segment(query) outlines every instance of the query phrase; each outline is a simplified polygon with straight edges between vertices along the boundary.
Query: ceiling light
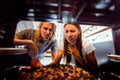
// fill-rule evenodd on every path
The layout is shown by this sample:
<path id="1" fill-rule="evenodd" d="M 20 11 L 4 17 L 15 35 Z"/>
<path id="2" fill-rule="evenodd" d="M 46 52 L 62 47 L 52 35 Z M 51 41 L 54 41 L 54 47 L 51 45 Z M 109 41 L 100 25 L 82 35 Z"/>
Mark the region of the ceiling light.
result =
<path id="1" fill-rule="evenodd" d="M 30 8 L 28 11 L 30 12 L 34 12 L 34 9 Z"/>
<path id="2" fill-rule="evenodd" d="M 98 9 L 103 9 L 107 7 L 108 6 L 102 3 L 98 3 L 100 4 L 96 4 L 95 8 Z"/>
<path id="3" fill-rule="evenodd" d="M 97 17 L 102 16 L 104 16 L 106 14 L 98 13 L 93 14 Z"/>
<path id="4" fill-rule="evenodd" d="M 27 16 L 34 16 L 34 13 L 28 13 Z"/>
<path id="5" fill-rule="evenodd" d="M 95 3 L 95 8 L 98 9 L 104 9 L 108 7 L 111 1 L 112 0 L 100 0 L 96 5 Z"/>
<path id="6" fill-rule="evenodd" d="M 109 9 L 110 11 L 114 11 L 115 9 L 115 5 L 112 5 Z"/>

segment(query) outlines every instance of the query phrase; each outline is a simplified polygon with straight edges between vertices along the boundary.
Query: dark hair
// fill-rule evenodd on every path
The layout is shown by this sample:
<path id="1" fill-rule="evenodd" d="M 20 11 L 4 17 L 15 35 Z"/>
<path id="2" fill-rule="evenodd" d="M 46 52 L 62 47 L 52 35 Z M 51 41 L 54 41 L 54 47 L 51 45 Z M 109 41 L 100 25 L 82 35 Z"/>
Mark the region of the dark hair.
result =
<path id="1" fill-rule="evenodd" d="M 77 44 L 76 45 L 80 52 L 81 57 L 83 58 L 82 49 L 82 35 L 81 28 L 79 24 L 70 24 L 73 25 L 77 28 L 78 28 L 79 31 L 80 29 L 80 34 L 77 39 Z M 71 59 L 71 54 L 67 53 L 67 47 L 69 43 L 66 39 L 65 37 L 64 42 L 64 55 L 66 59 L 67 63 L 70 63 Z M 76 59 L 76 65 L 79 66 L 80 66 L 80 64 Z M 64 25 L 64 26 L 65 27 L 67 24 Z"/>

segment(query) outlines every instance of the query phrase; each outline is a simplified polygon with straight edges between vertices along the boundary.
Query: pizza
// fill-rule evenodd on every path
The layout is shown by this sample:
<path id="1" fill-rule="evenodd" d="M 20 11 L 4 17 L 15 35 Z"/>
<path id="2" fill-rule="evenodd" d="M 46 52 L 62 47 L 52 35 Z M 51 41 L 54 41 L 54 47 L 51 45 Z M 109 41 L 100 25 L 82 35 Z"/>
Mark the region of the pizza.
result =
<path id="1" fill-rule="evenodd" d="M 60 64 L 60 65 L 49 67 L 44 67 L 36 69 L 26 70 L 25 69 L 21 70 L 19 76 L 19 80 L 96 80 L 94 75 L 93 75 L 81 68 L 79 68 L 75 66 L 70 65 L 66 65 Z"/>

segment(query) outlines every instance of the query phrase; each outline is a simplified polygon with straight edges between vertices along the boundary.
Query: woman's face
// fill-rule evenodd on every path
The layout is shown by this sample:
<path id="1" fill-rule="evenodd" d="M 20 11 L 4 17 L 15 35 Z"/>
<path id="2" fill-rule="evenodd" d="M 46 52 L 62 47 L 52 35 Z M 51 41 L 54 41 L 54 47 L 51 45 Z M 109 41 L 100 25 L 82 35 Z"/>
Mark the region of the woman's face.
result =
<path id="1" fill-rule="evenodd" d="M 67 24 L 64 28 L 65 32 L 64 34 L 66 39 L 71 45 L 75 45 L 76 43 L 76 41 L 78 37 L 79 34 L 80 36 L 80 32 L 76 26 L 71 24 Z"/>
<path id="2" fill-rule="evenodd" d="M 43 22 L 43 24 L 41 28 L 41 36 L 43 40 L 46 40 L 51 38 L 53 34 L 53 30 L 54 32 L 52 24 L 47 22 Z"/>

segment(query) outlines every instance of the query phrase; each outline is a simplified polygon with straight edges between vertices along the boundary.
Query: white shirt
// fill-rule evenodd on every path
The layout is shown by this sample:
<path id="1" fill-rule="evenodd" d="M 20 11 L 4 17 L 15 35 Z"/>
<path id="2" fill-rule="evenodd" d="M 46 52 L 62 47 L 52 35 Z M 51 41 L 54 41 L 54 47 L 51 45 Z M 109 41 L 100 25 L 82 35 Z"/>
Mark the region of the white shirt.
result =
<path id="1" fill-rule="evenodd" d="M 84 41 L 83 39 L 82 44 L 82 49 L 83 57 L 85 60 L 85 55 L 86 55 L 93 51 L 94 49 L 95 51 L 95 48 L 92 43 L 88 42 L 90 41 Z M 75 67 L 75 60 L 73 54 L 71 60 L 70 65 L 74 65 Z M 62 41 L 58 49 L 63 50 L 64 50 L 64 46 Z"/>

